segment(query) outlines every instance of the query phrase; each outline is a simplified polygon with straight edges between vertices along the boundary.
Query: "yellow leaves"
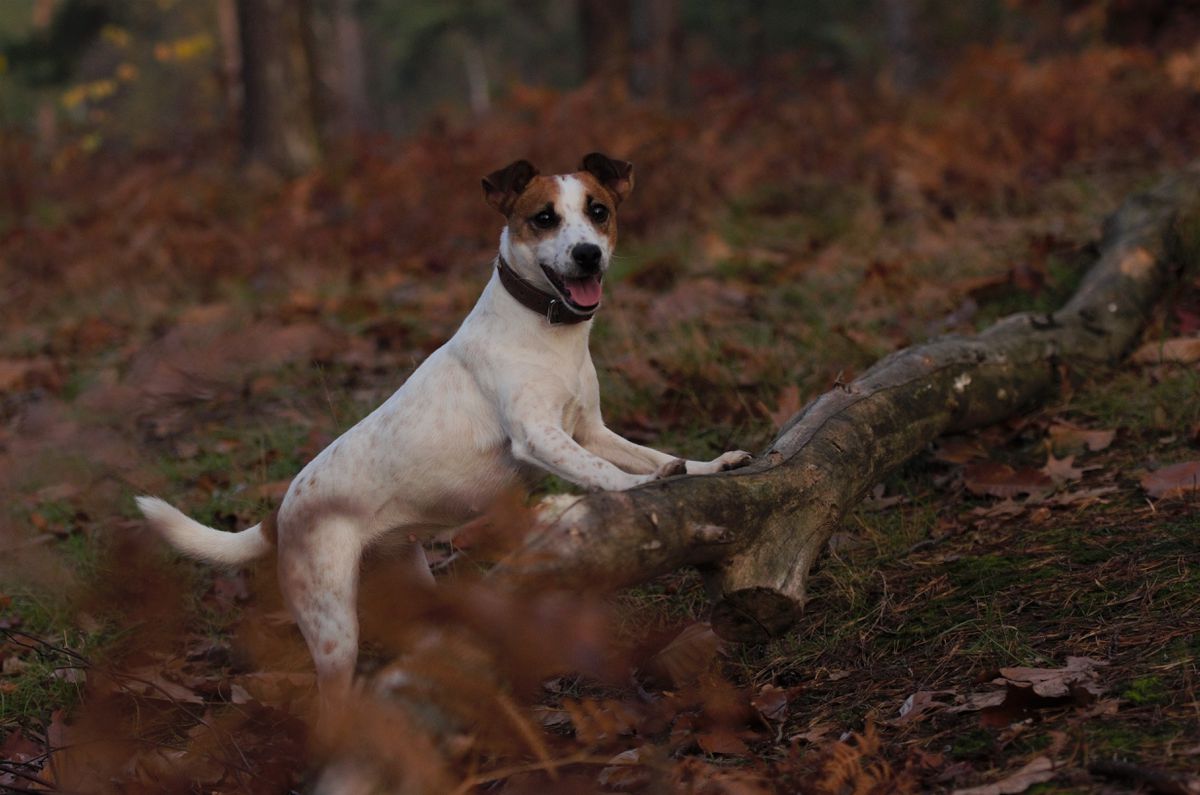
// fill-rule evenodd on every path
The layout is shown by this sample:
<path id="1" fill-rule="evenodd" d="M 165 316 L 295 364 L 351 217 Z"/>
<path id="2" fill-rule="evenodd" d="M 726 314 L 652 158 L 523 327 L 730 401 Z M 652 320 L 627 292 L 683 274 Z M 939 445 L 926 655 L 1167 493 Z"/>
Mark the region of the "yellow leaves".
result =
<path id="1" fill-rule="evenodd" d="M 98 80 L 92 81 L 74 86 L 63 92 L 60 101 L 66 109 L 73 110 L 88 102 L 96 103 L 107 99 L 116 93 L 118 86 L 118 82 L 110 77 Z"/>
<path id="2" fill-rule="evenodd" d="M 130 44 L 131 38 L 129 31 L 118 26 L 112 25 L 106 25 L 101 30 L 101 35 L 104 40 L 118 48 L 125 48 Z"/>
<path id="3" fill-rule="evenodd" d="M 193 35 L 166 42 L 157 43 L 154 48 L 154 58 L 161 63 L 173 62 L 178 63 L 190 61 L 211 51 L 213 47 L 213 39 L 208 33 L 198 33 Z"/>

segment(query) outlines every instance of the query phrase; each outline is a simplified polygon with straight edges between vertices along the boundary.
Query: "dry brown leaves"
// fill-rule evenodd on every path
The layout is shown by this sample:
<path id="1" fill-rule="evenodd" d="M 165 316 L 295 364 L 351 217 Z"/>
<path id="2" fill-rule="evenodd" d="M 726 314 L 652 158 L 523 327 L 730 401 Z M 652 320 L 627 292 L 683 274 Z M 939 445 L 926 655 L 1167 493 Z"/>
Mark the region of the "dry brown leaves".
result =
<path id="1" fill-rule="evenodd" d="M 1044 783 L 1053 779 L 1062 765 L 1044 756 L 1038 756 L 1016 771 L 993 783 L 967 788 L 954 790 L 952 795 L 1014 795 L 1024 792 L 1036 784 Z"/>
<path id="2" fill-rule="evenodd" d="M 1200 460 L 1193 460 L 1167 466 L 1147 472 L 1140 479 L 1141 486 L 1152 498 L 1180 498 L 1200 495 Z"/>
<path id="3" fill-rule="evenodd" d="M 1002 686 L 1003 690 L 980 691 L 964 695 L 954 690 L 920 691 L 908 697 L 902 705 L 897 718 L 888 721 L 889 725 L 901 726 L 923 720 L 936 713 L 943 712 L 950 714 L 979 712 L 982 726 L 1004 727 L 1030 716 L 1038 710 L 1068 706 L 1087 707 L 1097 702 L 1105 689 L 1098 677 L 1098 670 L 1108 663 L 1084 657 L 1068 657 L 1065 666 L 1053 669 L 1031 668 L 1002 668 L 987 677 L 991 684 Z"/>
<path id="4" fill-rule="evenodd" d="M 1144 344 L 1131 355 L 1130 360 L 1136 364 L 1151 365 L 1167 363 L 1182 364 L 1192 364 L 1200 361 L 1200 337 L 1182 337 L 1148 343 Z"/>

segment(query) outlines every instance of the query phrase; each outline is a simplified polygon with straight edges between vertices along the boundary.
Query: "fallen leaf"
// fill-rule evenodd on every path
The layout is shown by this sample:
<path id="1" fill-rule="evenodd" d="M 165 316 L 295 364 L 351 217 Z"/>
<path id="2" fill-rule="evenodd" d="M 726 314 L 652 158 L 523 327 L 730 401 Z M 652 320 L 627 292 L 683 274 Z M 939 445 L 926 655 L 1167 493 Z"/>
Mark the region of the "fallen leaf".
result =
<path id="1" fill-rule="evenodd" d="M 644 788 L 651 782 L 652 772 L 642 762 L 642 748 L 633 748 L 625 751 L 609 759 L 606 766 L 598 773 L 597 782 L 606 789 L 624 792 L 634 791 Z"/>
<path id="2" fill-rule="evenodd" d="M 1068 657 L 1065 667 L 1052 669 L 1017 667 L 1000 669 L 998 678 L 993 680 L 993 684 L 1011 684 L 1023 687 L 1030 686 L 1037 695 L 1048 698 L 1059 698 L 1074 694 L 1081 689 L 1094 696 L 1099 696 L 1104 690 L 1095 679 L 1096 669 L 1109 663 L 1086 657 Z"/>
<path id="3" fill-rule="evenodd" d="M 1099 502 L 1105 502 L 1101 499 L 1120 490 L 1115 486 L 1105 486 L 1092 489 L 1087 489 L 1071 492 L 1061 492 L 1048 499 L 1047 502 L 1054 505 L 1082 507 Z"/>
<path id="4" fill-rule="evenodd" d="M 659 679 L 665 679 L 672 686 L 678 688 L 692 682 L 711 669 L 724 646 L 724 642 L 713 632 L 710 623 L 698 622 L 686 627 L 644 665 L 645 672 Z"/>
<path id="5" fill-rule="evenodd" d="M 860 503 L 863 508 L 869 510 L 882 510 L 893 507 L 898 504 L 902 504 L 908 500 L 908 496 L 901 494 L 895 494 L 890 496 L 886 496 L 886 485 L 880 482 L 872 489 L 871 496 L 864 500 Z"/>
<path id="6" fill-rule="evenodd" d="M 786 719 L 789 696 L 789 691 L 771 684 L 763 686 L 755 696 L 751 698 L 750 703 L 762 718 L 768 722 L 781 722 Z"/>
<path id="7" fill-rule="evenodd" d="M 170 702 L 204 704 L 204 699 L 191 689 L 165 678 L 157 667 L 148 666 L 126 672 L 125 689 L 153 699 L 166 700 Z"/>
<path id="8" fill-rule="evenodd" d="M 1189 364 L 1200 361 L 1200 337 L 1180 337 L 1160 341 L 1156 341 L 1144 344 L 1134 352 L 1130 358 L 1134 364 L 1155 364 L 1166 363 Z"/>
<path id="9" fill-rule="evenodd" d="M 1058 422 L 1050 426 L 1048 433 L 1052 449 L 1059 454 L 1064 454 L 1083 451 L 1098 452 L 1103 450 L 1110 446 L 1116 435 L 1116 430 L 1095 430 L 1085 429 L 1071 424 Z"/>
<path id="10" fill-rule="evenodd" d="M 987 458 L 987 454 L 978 439 L 960 436 L 953 436 L 939 439 L 936 444 L 932 454 L 935 460 L 953 464 L 962 464 Z"/>
<path id="11" fill-rule="evenodd" d="M 978 694 L 970 698 L 960 711 L 979 711 L 981 725 L 999 728 L 1007 727 L 1029 717 L 1038 710 L 1073 705 L 1086 706 L 1095 702 L 1105 689 L 1096 678 L 1096 667 L 1107 663 L 1087 658 L 1068 657 L 1066 667 L 1054 669 L 1030 668 L 1002 668 L 991 683 L 1004 686 L 1004 691 Z"/>
<path id="12" fill-rule="evenodd" d="M 1013 517 L 1021 514 L 1029 507 L 1024 503 L 1018 502 L 1010 498 L 1007 498 L 1002 501 L 992 505 L 982 506 L 978 506 L 972 509 L 971 514 L 985 518 L 1002 518 Z"/>
<path id="13" fill-rule="evenodd" d="M 839 731 L 835 725 L 827 723 L 817 723 L 808 727 L 806 731 L 792 735 L 789 739 L 790 742 L 802 741 L 810 744 L 817 745 L 823 743 L 832 734 Z"/>
<path id="14" fill-rule="evenodd" d="M 1200 493 L 1200 459 L 1171 465 L 1145 473 L 1140 480 L 1141 487 L 1152 497 L 1157 498 L 1183 497 L 1192 494 Z"/>
<path id="15" fill-rule="evenodd" d="M 569 714 L 576 738 L 588 744 L 597 744 L 611 741 L 619 735 L 633 735 L 640 721 L 640 711 L 633 705 L 614 699 L 599 700 L 591 699 L 565 699 L 562 704 L 563 709 Z"/>
<path id="16" fill-rule="evenodd" d="M 1054 484 L 1050 476 L 1041 471 L 1026 468 L 1017 470 L 1008 465 L 990 461 L 967 464 L 964 470 L 964 484 L 968 490 L 977 495 L 1006 498 L 1022 495 L 1030 495 L 1050 491 Z"/>
<path id="17" fill-rule="evenodd" d="M 1014 773 L 994 783 L 975 787 L 954 790 L 952 795 L 1013 795 L 1024 792 L 1034 785 L 1050 781 L 1056 774 L 1056 764 L 1046 756 L 1038 756 Z"/>
<path id="18" fill-rule="evenodd" d="M 88 676 L 85 669 L 74 667 L 65 667 L 63 668 L 57 668 L 52 672 L 52 676 L 57 679 L 73 684 L 85 684 Z"/>
<path id="19" fill-rule="evenodd" d="M 942 700 L 946 697 L 954 698 L 957 694 L 951 690 L 941 690 L 937 691 L 918 691 L 909 696 L 902 704 L 897 718 L 882 722 L 888 725 L 901 726 L 918 721 L 923 718 L 926 714 L 946 708 L 951 705 Z"/>
<path id="20" fill-rule="evenodd" d="M 41 755 L 44 751 L 42 744 L 35 742 L 24 735 L 21 729 L 18 728 L 9 732 L 0 746 L 0 758 L 13 763 L 20 763 Z"/>
<path id="21" fill-rule="evenodd" d="M 702 732 L 695 735 L 696 742 L 705 753 L 733 756 L 745 756 L 750 753 L 750 749 L 738 735 L 729 729 L 719 728 L 706 732 Z"/>
<path id="22" fill-rule="evenodd" d="M 1075 455 L 1071 455 L 1060 459 L 1055 457 L 1053 453 L 1049 453 L 1047 460 L 1041 471 L 1050 477 L 1054 483 L 1058 484 L 1081 479 L 1086 469 L 1074 466 Z"/>

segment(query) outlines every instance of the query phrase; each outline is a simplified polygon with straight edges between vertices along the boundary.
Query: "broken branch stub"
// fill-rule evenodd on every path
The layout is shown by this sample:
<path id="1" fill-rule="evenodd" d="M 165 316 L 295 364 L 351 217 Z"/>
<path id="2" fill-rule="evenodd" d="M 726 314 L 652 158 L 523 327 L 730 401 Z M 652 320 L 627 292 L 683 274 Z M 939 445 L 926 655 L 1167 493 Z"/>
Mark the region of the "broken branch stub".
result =
<path id="1" fill-rule="evenodd" d="M 1060 365 L 1115 363 L 1131 349 L 1152 307 L 1171 279 L 1172 267 L 1182 256 L 1194 260 L 1200 248 L 1200 168 L 1193 166 L 1147 192 L 1130 197 L 1106 222 L 1098 260 L 1067 304 L 1053 314 L 1023 313 L 1006 317 L 978 335 L 944 337 L 890 354 L 850 383 L 823 394 L 790 419 L 767 451 L 746 468 L 713 476 L 685 476 L 659 481 L 626 492 L 594 494 L 583 498 L 498 565 L 490 576 L 515 583 L 536 582 L 573 589 L 626 587 L 688 564 L 704 568 L 717 595 L 711 623 L 722 638 L 758 642 L 785 633 L 799 617 L 810 567 L 848 510 L 890 471 L 918 453 L 939 435 L 991 424 L 1036 406 L 1057 391 Z"/>

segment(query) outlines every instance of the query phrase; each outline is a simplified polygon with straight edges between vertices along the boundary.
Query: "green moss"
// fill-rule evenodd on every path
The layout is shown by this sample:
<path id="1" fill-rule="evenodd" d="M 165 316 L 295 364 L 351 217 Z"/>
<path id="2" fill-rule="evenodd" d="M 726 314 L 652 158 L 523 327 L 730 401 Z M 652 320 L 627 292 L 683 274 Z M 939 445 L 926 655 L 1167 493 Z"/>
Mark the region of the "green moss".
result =
<path id="1" fill-rule="evenodd" d="M 1164 703 L 1168 697 L 1167 689 L 1163 681 L 1157 676 L 1145 676 L 1134 679 L 1121 694 L 1121 698 L 1136 706 L 1140 706 Z"/>
<path id="2" fill-rule="evenodd" d="M 958 732 L 954 736 L 950 746 L 950 755 L 956 759 L 980 759 L 985 758 L 990 754 L 994 744 L 994 738 L 990 731 L 981 727 L 974 727 Z"/>
<path id="3" fill-rule="evenodd" d="M 1194 398 L 1200 391 L 1200 373 L 1190 369 L 1167 366 L 1160 371 L 1160 377 L 1153 380 L 1145 373 L 1134 371 L 1124 371 L 1117 374 L 1101 389 L 1088 389 L 1076 395 L 1071 404 L 1072 409 L 1092 417 L 1100 427 L 1124 427 L 1137 436 L 1158 439 L 1200 422 L 1200 402 Z"/>

